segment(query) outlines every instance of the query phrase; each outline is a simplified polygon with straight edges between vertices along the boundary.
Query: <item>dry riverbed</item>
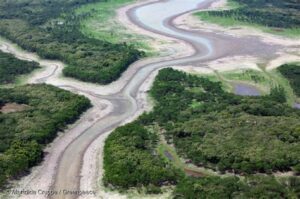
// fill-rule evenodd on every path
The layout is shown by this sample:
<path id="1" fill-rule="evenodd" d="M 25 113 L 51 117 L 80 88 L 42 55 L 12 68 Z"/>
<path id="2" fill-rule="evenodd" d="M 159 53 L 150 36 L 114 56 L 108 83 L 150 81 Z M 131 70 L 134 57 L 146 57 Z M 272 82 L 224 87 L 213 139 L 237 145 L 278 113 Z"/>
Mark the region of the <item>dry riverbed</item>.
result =
<path id="1" fill-rule="evenodd" d="M 73 141 L 79 138 L 94 125 L 100 121 L 105 119 L 109 114 L 115 111 L 116 106 L 109 97 L 113 96 L 115 100 L 116 98 L 124 94 L 122 91 L 138 73 L 142 68 L 152 63 L 193 55 L 196 51 L 191 45 L 184 41 L 149 31 L 132 22 L 128 16 L 128 12 L 133 8 L 154 2 L 157 0 L 137 1 L 139 2 L 120 8 L 117 12 L 117 21 L 131 31 L 137 34 L 142 34 L 151 38 L 151 44 L 153 48 L 160 52 L 161 57 L 143 59 L 131 65 L 123 74 L 120 79 L 108 85 L 99 85 L 88 83 L 84 83 L 73 79 L 62 77 L 62 71 L 64 64 L 58 61 L 42 60 L 36 54 L 24 52 L 9 42 L 4 40 L 0 40 L 0 50 L 12 53 L 18 58 L 37 61 L 43 66 L 43 70 L 34 73 L 32 77 L 28 78 L 28 83 L 37 83 L 44 82 L 87 96 L 95 106 L 88 111 L 74 124 L 63 134 L 56 138 L 55 140 L 46 150 L 48 154 L 42 164 L 32 169 L 31 174 L 14 183 L 17 189 L 38 189 L 49 190 L 55 182 L 55 176 L 58 169 L 58 165 L 67 147 L 71 145 Z M 268 69 L 272 69 L 287 61 L 299 61 L 299 49 L 300 41 L 293 41 L 254 31 L 223 29 L 220 27 L 199 21 L 189 14 L 185 14 L 174 19 L 173 23 L 178 27 L 182 29 L 198 33 L 212 39 L 216 51 L 211 60 L 206 60 L 200 63 L 189 63 L 181 65 L 176 65 L 175 68 L 195 73 L 200 73 L 209 74 L 218 71 L 233 71 L 239 69 L 247 69 L 262 70 L 258 65 L 262 63 L 266 65 Z M 86 148 L 81 161 L 77 163 L 81 167 L 78 176 L 80 189 L 85 190 L 97 190 L 97 196 L 87 196 L 81 198 L 127 198 L 128 195 L 110 191 L 103 188 L 101 181 L 103 174 L 102 162 L 104 141 L 111 131 L 110 130 L 91 140 Z M 239 53 L 240 47 L 248 43 L 242 43 L 233 50 L 228 45 L 222 35 L 227 35 L 238 43 L 244 38 L 248 37 L 249 33 L 252 36 L 258 37 L 261 42 L 282 47 L 272 58 L 264 59 L 256 56 L 255 54 Z M 137 95 L 134 100 L 131 96 L 124 95 L 133 105 L 135 109 L 132 114 L 122 121 L 121 124 L 128 123 L 138 117 L 142 112 L 152 110 L 151 102 L 147 96 L 147 92 L 150 88 L 158 71 L 158 69 L 150 72 L 144 82 L 138 89 Z M 142 196 L 133 191 L 129 195 L 130 198 L 168 198 L 172 192 L 168 191 L 161 195 L 151 196 Z M 224 5 L 224 0 L 216 1 L 211 5 L 210 9 L 214 9 Z M 219 35 L 222 41 L 218 41 Z M 41 199 L 46 197 L 37 197 Z M 25 196 L 26 199 L 31 197 Z M 265 47 L 268 49 L 272 47 Z"/>

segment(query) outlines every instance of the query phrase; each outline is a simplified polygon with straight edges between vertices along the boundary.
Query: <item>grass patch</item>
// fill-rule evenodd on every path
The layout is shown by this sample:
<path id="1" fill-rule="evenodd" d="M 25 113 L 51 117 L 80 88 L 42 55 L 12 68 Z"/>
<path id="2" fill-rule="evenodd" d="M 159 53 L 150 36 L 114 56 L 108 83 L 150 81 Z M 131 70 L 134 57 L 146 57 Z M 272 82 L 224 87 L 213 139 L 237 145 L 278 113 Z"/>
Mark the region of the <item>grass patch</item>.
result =
<path id="1" fill-rule="evenodd" d="M 97 39 L 104 40 L 111 43 L 120 43 L 125 42 L 132 45 L 136 48 L 144 51 L 149 54 L 153 53 L 151 47 L 145 42 L 141 42 L 148 38 L 144 36 L 130 33 L 126 28 L 114 20 L 116 16 L 115 10 L 127 4 L 134 2 L 136 0 L 107 0 L 109 1 L 89 4 L 83 6 L 75 11 L 79 14 L 84 14 L 89 13 L 91 17 L 88 17 L 81 22 L 81 27 L 80 29 L 82 33 L 89 37 L 95 38 Z"/>
<path id="2" fill-rule="evenodd" d="M 299 97 L 300 97 L 300 63 L 293 63 L 289 64 L 285 64 L 281 66 L 278 70 L 289 82 L 294 91 L 295 94 Z"/>
<path id="3" fill-rule="evenodd" d="M 268 94 L 272 85 L 269 84 L 269 77 L 265 74 L 262 72 L 254 70 L 247 69 L 245 70 L 240 70 L 233 72 L 226 72 L 219 74 L 228 82 L 240 82 L 255 86 L 257 88 L 264 94 Z M 233 89 L 232 84 L 230 84 L 232 89 Z"/>
<path id="4" fill-rule="evenodd" d="M 287 103 L 292 106 L 294 105 L 298 98 L 290 84 L 288 80 L 281 74 L 277 70 L 267 71 L 264 70 L 260 71 L 248 69 L 241 69 L 243 70 L 232 71 L 219 73 L 208 75 L 200 75 L 214 82 L 222 82 L 222 88 L 229 92 L 233 92 L 232 82 L 241 82 L 247 84 L 252 85 L 259 89 L 263 94 L 268 94 L 271 88 L 278 86 L 283 87 L 286 93 Z M 197 103 L 196 102 L 191 104 L 192 107 L 196 107 Z"/>
<path id="5" fill-rule="evenodd" d="M 289 105 L 293 106 L 295 102 L 297 99 L 297 97 L 294 92 L 292 88 L 287 79 L 276 70 L 271 70 L 273 71 L 268 71 L 267 74 L 269 74 L 271 78 L 272 84 L 276 84 L 282 86 L 286 92 L 287 102 Z"/>

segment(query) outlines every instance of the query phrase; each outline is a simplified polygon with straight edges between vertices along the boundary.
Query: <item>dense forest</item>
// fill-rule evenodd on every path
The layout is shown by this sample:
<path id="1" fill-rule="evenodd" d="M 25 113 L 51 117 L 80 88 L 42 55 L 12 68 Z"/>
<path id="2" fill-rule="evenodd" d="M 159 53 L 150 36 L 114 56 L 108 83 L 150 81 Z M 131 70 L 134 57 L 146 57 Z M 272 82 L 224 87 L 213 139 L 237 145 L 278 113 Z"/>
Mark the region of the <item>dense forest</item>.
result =
<path id="1" fill-rule="evenodd" d="M 176 187 L 173 195 L 175 199 L 206 199 L 210 198 L 213 199 L 234 198 L 238 199 L 242 198 L 255 199 L 260 199 L 264 198 L 269 199 L 295 199 L 300 197 L 300 178 L 297 177 L 283 178 L 279 181 L 271 176 L 248 176 L 243 180 L 241 180 L 237 177 L 226 177 L 222 178 L 217 176 L 209 176 L 207 177 L 197 178 L 187 177 L 179 182 Z"/>
<path id="2" fill-rule="evenodd" d="M 175 184 L 178 174 L 178 172 L 171 165 L 164 162 L 160 156 L 155 151 L 158 139 L 157 135 L 150 132 L 137 122 L 126 125 L 115 130 L 106 141 L 104 152 L 104 163 L 105 175 L 103 180 L 106 185 L 112 184 L 115 187 L 123 189 L 127 189 L 134 187 L 147 186 L 147 193 L 159 192 L 158 186 L 170 184 Z"/>
<path id="3" fill-rule="evenodd" d="M 254 0 L 256 1 L 250 0 L 233 0 L 231 1 L 239 3 L 240 7 L 236 9 L 220 11 L 209 11 L 208 14 L 212 16 L 227 17 L 236 20 L 245 22 L 254 23 L 265 26 L 275 28 L 300 28 L 300 5 L 298 0 Z"/>
<path id="4" fill-rule="evenodd" d="M 46 1 L 42 0 L 31 1 L 25 0 L 5 0 L 0 2 L 0 34 L 5 37 L 16 43 L 25 49 L 33 52 L 37 52 L 41 57 L 51 59 L 58 59 L 64 61 L 68 66 L 63 70 L 64 75 L 86 81 L 104 84 L 109 83 L 118 78 L 121 74 L 130 64 L 138 59 L 143 53 L 136 50 L 131 46 L 125 43 L 119 44 L 113 44 L 103 41 L 87 37 L 80 32 L 80 21 L 90 15 L 88 13 L 82 14 L 76 14 L 74 9 L 83 4 L 95 2 L 100 0 L 70 0 L 66 1 L 56 0 L 50 0 Z"/>
<path id="5" fill-rule="evenodd" d="M 74 122 L 79 117 L 81 113 L 88 109 L 91 105 L 87 98 L 63 90 L 49 85 L 41 84 L 39 85 L 28 85 L 7 89 L 0 89 L 0 105 L 1 109 L 0 116 L 0 187 L 4 185 L 7 180 L 21 175 L 41 160 L 43 156 L 42 150 L 44 146 L 53 140 L 57 133 L 65 128 L 67 124 Z M 9 110 L 5 110 L 7 106 L 11 106 Z"/>
<path id="6" fill-rule="evenodd" d="M 211 82 L 204 78 L 201 78 L 168 69 L 161 72 L 158 76 L 150 93 L 158 103 L 152 114 L 145 118 L 150 118 L 166 129 L 166 136 L 170 143 L 174 143 L 180 155 L 200 166 L 204 165 L 220 171 L 230 171 L 238 173 L 247 173 L 281 171 L 285 171 L 289 170 L 293 167 L 299 167 L 300 161 L 300 141 L 299 137 L 300 129 L 300 111 L 292 108 L 285 104 L 285 96 L 283 88 L 276 88 L 272 89 L 270 95 L 259 97 L 245 97 L 239 96 L 223 91 L 219 82 Z"/>
<path id="7" fill-rule="evenodd" d="M 35 62 L 32 62 L 20 60 L 14 57 L 13 55 L 0 51 L 0 84 L 12 83 L 15 81 L 17 76 L 20 75 L 27 74 L 31 72 L 35 69 L 39 68 L 39 64 Z"/>
<path id="8" fill-rule="evenodd" d="M 150 92 L 156 103 L 153 111 L 142 115 L 129 129 L 127 126 L 121 127 L 110 135 L 105 146 L 105 159 L 104 163 L 105 175 L 104 180 L 114 187 L 120 187 L 118 179 L 130 179 L 130 181 L 122 181 L 122 188 L 148 186 L 150 179 L 141 176 L 153 175 L 153 170 L 147 168 L 151 158 L 158 164 L 163 165 L 158 171 L 167 166 L 177 178 L 171 180 L 166 176 L 161 175 L 161 182 L 173 183 L 177 184 L 174 194 L 174 198 L 195 198 L 192 196 L 199 196 L 199 198 L 230 198 L 234 196 L 245 196 L 245 198 L 278 198 L 278 195 L 288 199 L 291 194 L 300 194 L 299 186 L 299 178 L 288 178 L 283 182 L 279 182 L 272 176 L 259 175 L 255 177 L 257 173 L 271 174 L 276 171 L 288 171 L 292 170 L 296 173 L 300 173 L 300 111 L 289 107 L 286 103 L 285 91 L 280 87 L 274 87 L 269 95 L 258 97 L 239 96 L 223 91 L 221 83 L 170 69 L 163 69 L 159 73 Z M 229 172 L 246 176 L 245 180 L 238 178 L 226 178 L 206 176 L 200 178 L 184 177 L 183 172 L 177 172 L 174 166 L 157 156 L 157 147 L 159 143 L 154 143 L 155 135 L 152 142 L 147 142 L 145 138 L 136 138 L 137 131 L 147 137 L 150 132 L 157 135 L 163 133 L 164 137 L 170 145 L 174 145 L 178 154 L 188 162 L 215 170 L 220 173 Z M 136 148 L 142 149 L 148 152 L 147 160 L 142 160 L 143 156 L 137 153 L 133 156 L 127 156 Z M 138 173 L 142 167 L 142 175 L 127 176 L 131 172 Z M 153 130 L 152 126 L 159 126 L 160 132 Z M 117 147 L 112 150 L 112 143 Z M 164 184 L 150 182 L 154 185 Z M 122 147 L 115 143 L 123 143 Z M 149 133 L 146 129 L 152 129 Z M 149 147 L 149 143 L 154 144 Z M 131 165 L 136 165 L 132 169 Z"/>
<path id="9" fill-rule="evenodd" d="M 300 64 L 298 63 L 295 63 L 291 64 L 285 64 L 279 67 L 278 70 L 289 82 L 295 93 L 299 98 L 300 96 Z"/>

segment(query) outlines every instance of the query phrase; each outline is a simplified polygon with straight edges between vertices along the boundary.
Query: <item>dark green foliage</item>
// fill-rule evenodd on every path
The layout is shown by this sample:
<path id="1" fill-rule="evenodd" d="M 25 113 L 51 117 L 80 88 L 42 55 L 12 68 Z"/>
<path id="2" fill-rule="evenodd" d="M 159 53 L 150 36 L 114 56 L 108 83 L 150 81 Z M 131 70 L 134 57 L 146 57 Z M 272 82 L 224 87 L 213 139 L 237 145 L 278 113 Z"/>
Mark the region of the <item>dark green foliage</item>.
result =
<path id="1" fill-rule="evenodd" d="M 160 192 L 156 187 L 165 184 L 175 184 L 177 177 L 177 172 L 170 165 L 166 163 L 156 154 L 155 149 L 157 142 L 157 136 L 147 130 L 138 123 L 131 123 L 115 130 L 108 138 L 105 143 L 104 154 L 104 165 L 105 173 L 103 181 L 107 186 L 112 185 L 119 188 L 126 189 L 133 187 L 147 186 L 149 194 L 150 193 Z"/>
<path id="2" fill-rule="evenodd" d="M 300 97 L 300 64 L 296 64 L 297 63 L 293 64 L 285 64 L 278 68 L 279 72 L 286 78 L 287 78 L 296 95 Z"/>
<path id="3" fill-rule="evenodd" d="M 252 173 L 257 171 L 262 172 L 270 172 L 274 170 L 286 171 L 299 162 L 299 155 L 300 149 L 299 145 L 300 139 L 300 131 L 299 118 L 281 117 L 280 118 L 271 116 L 263 117 L 243 114 L 234 118 L 223 111 L 217 114 L 206 114 L 205 116 L 186 122 L 171 132 L 175 143 L 179 153 L 188 158 L 192 159 L 196 164 L 200 165 L 204 164 L 207 165 L 216 164 L 219 170 L 223 171 L 227 170 L 231 170 L 235 172 Z"/>
<path id="4" fill-rule="evenodd" d="M 204 165 L 222 171 L 231 171 L 241 173 L 268 172 L 277 171 L 286 171 L 300 163 L 300 112 L 284 104 L 286 100 L 284 91 L 281 87 L 272 89 L 271 94 L 263 97 L 244 97 L 224 92 L 220 84 L 212 82 L 206 79 L 190 75 L 170 69 L 163 69 L 158 75 L 151 92 L 157 103 L 153 112 L 140 118 L 145 125 L 155 121 L 167 130 L 166 136 L 169 141 L 174 143 L 180 155 L 191 160 L 198 165 Z"/>
<path id="5" fill-rule="evenodd" d="M 12 55 L 7 53 L 2 53 L 4 52 L 0 51 L 0 83 L 2 84 L 9 83 L 13 83 L 18 75 L 27 74 L 31 72 L 35 69 L 39 68 L 39 67 L 38 63 L 34 62 L 25 61 L 17 59 Z"/>
<path id="6" fill-rule="evenodd" d="M 300 163 L 296 165 L 293 167 L 294 172 L 298 175 L 300 175 Z"/>
<path id="7" fill-rule="evenodd" d="M 299 172 L 300 158 L 300 112 L 284 104 L 285 100 L 285 94 L 282 88 L 273 88 L 270 95 L 258 97 L 249 97 L 239 96 L 223 91 L 220 83 L 212 82 L 207 79 L 191 75 L 168 68 L 160 71 L 150 92 L 157 102 L 152 112 L 143 114 L 136 122 L 119 128 L 110 135 L 106 141 L 104 153 L 105 185 L 111 184 L 118 188 L 126 189 L 133 187 L 147 186 L 147 193 L 157 193 L 156 187 L 162 185 L 164 181 L 171 183 L 176 182 L 176 186 L 173 197 L 179 199 L 226 198 L 300 198 L 300 181 L 299 177 L 276 178 L 270 175 L 253 175 L 257 172 L 265 172 L 293 170 Z M 224 172 L 230 171 L 242 174 L 244 178 L 233 177 L 205 176 L 199 178 L 183 177 L 182 172 L 177 172 L 160 158 L 155 155 L 156 135 L 144 129 L 150 125 L 158 125 L 166 131 L 164 135 L 170 144 L 174 144 L 179 155 L 190 160 L 196 164 Z M 166 167 L 169 173 L 164 173 Z"/>
<path id="8" fill-rule="evenodd" d="M 298 0 L 254 0 L 256 1 L 250 0 L 232 0 L 242 5 L 238 9 L 219 11 L 211 11 L 207 13 L 212 16 L 229 17 L 241 21 L 245 22 L 254 23 L 262 25 L 269 27 L 278 28 L 300 28 L 300 5 Z"/>
<path id="9" fill-rule="evenodd" d="M 89 100 L 82 96 L 79 96 L 50 85 L 40 84 L 42 85 L 30 85 L 22 86 L 10 89 L 0 89 L 0 107 L 8 103 L 26 104 L 25 110 L 17 111 L 18 112 L 0 113 L 0 185 L 4 184 L 6 180 L 19 175 L 25 172 L 31 167 L 40 161 L 42 157 L 42 147 L 52 141 L 56 135 L 57 132 L 64 129 L 66 125 L 75 121 L 80 115 L 84 111 L 91 106 Z"/>
<path id="10" fill-rule="evenodd" d="M 265 198 L 276 199 L 299 198 L 300 194 L 300 182 L 299 178 L 294 177 L 286 178 L 279 182 L 272 176 L 258 176 L 246 177 L 245 180 L 240 180 L 236 177 L 226 177 L 222 178 L 215 176 L 209 176 L 196 179 L 194 178 L 186 178 L 180 181 L 176 187 L 174 194 L 174 198 L 179 199 L 191 199 L 198 198 L 196 199 L 217 198 L 215 199 L 224 198 Z"/>
<path id="11" fill-rule="evenodd" d="M 279 86 L 280 87 L 275 87 L 271 89 L 269 97 L 270 97 L 270 99 L 280 103 L 285 103 L 287 101 L 285 91 L 283 87 Z"/>
<path id="12" fill-rule="evenodd" d="M 237 195 L 240 190 L 240 186 L 239 179 L 235 177 L 228 177 L 223 179 L 219 177 L 206 177 L 200 178 L 198 179 L 189 177 L 182 180 L 178 183 L 174 192 L 174 198 L 177 199 L 195 199 L 195 198 L 199 199 L 214 198 L 218 199 L 225 198 L 232 198 L 236 195 Z"/>
<path id="13" fill-rule="evenodd" d="M 0 34 L 15 42 L 23 48 L 30 51 L 37 52 L 41 57 L 51 59 L 58 59 L 64 61 L 68 65 L 63 72 L 66 76 L 73 77 L 85 81 L 100 83 L 105 84 L 117 79 L 128 66 L 130 64 L 138 59 L 143 54 L 125 43 L 121 44 L 113 44 L 87 37 L 80 32 L 80 21 L 88 16 L 88 14 L 77 14 L 72 10 L 83 4 L 98 1 L 96 0 L 70 0 L 66 1 L 56 0 L 47 1 L 41 0 L 34 1 L 20 0 L 14 0 L 6 1 L 0 1 Z"/>
<path id="14" fill-rule="evenodd" d="M 42 156 L 42 147 L 35 141 L 28 141 L 30 142 L 17 140 L 13 142 L 12 142 L 8 150 L 7 150 L 2 154 L 0 156 L 0 162 L 2 162 L 1 166 L 3 171 L 3 177 L 4 175 L 3 181 L 0 182 L 1 186 L 5 182 L 5 178 L 8 178 L 14 176 L 14 177 L 25 172 L 26 171 L 31 167 L 41 160 Z"/>

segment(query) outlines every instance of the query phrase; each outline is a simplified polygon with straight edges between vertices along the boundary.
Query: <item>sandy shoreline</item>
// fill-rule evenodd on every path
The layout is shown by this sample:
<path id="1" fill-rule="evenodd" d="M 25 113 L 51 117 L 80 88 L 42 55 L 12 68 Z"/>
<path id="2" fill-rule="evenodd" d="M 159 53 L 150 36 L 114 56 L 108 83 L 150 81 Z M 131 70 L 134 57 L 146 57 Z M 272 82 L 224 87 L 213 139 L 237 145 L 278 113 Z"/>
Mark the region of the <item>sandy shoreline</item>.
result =
<path id="1" fill-rule="evenodd" d="M 66 89 L 70 91 L 85 96 L 90 99 L 93 106 L 80 117 L 80 119 L 66 129 L 64 133 L 60 132 L 55 140 L 44 149 L 47 154 L 41 164 L 31 169 L 30 175 L 24 177 L 19 181 L 13 181 L 14 188 L 21 190 L 23 189 L 30 190 L 48 190 L 53 182 L 53 178 L 55 174 L 57 163 L 66 146 L 79 136 L 83 132 L 99 120 L 104 117 L 112 111 L 113 107 L 111 103 L 104 99 L 100 99 L 86 93 L 82 93 L 72 89 L 68 88 Z M 57 68 L 65 66 L 61 62 L 46 60 L 41 60 L 36 54 L 25 52 L 9 42 L 2 39 L 0 42 L 0 50 L 14 55 L 18 58 L 24 60 L 39 62 L 43 68 L 39 71 L 33 73 L 31 77 L 27 79 L 27 83 L 38 83 L 47 82 L 47 77 L 54 76 L 58 77 Z M 36 198 L 36 196 L 25 196 L 21 197 L 15 196 L 11 196 L 8 198 Z M 45 197 L 39 196 L 39 198 L 47 198 Z"/>
<path id="2" fill-rule="evenodd" d="M 265 63 L 267 70 L 272 70 L 276 68 L 285 63 L 292 62 L 300 62 L 300 39 L 292 39 L 281 36 L 275 35 L 269 33 L 265 33 L 261 31 L 254 28 L 248 27 L 242 27 L 234 28 L 230 27 L 226 28 L 215 24 L 211 24 L 201 20 L 192 14 L 199 11 L 194 12 L 182 15 L 173 21 L 174 25 L 182 29 L 193 31 L 213 32 L 219 34 L 233 36 L 237 38 L 245 38 L 249 36 L 253 36 L 257 37 L 262 41 L 271 45 L 278 45 L 283 48 L 277 53 L 277 57 Z M 241 63 L 248 65 L 252 65 L 259 62 L 259 60 L 254 61 L 254 56 L 250 59 L 246 57 L 241 57 L 235 61 L 228 58 L 225 63 L 232 62 L 230 63 L 234 65 Z M 205 10 L 214 10 L 227 9 L 227 0 L 220 0 L 213 3 L 211 7 Z M 215 68 L 215 60 L 214 63 L 208 63 L 208 67 L 212 64 Z"/>

